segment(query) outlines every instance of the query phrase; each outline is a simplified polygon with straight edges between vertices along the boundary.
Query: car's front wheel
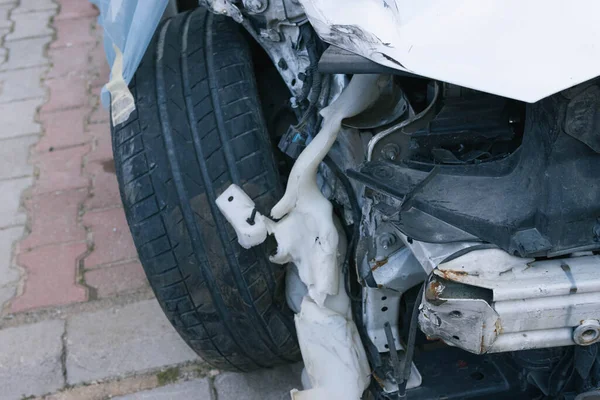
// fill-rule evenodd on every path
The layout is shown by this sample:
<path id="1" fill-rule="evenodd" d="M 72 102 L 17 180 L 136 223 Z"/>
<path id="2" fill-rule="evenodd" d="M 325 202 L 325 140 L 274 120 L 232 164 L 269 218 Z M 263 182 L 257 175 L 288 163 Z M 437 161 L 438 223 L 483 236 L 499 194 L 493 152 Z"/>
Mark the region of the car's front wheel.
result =
<path id="1" fill-rule="evenodd" d="M 264 245 L 248 250 L 239 247 L 234 232 L 216 206 L 215 200 L 230 184 L 235 183 L 251 196 L 260 210 L 269 211 L 281 194 L 281 188 L 257 93 L 250 52 L 238 25 L 226 17 L 216 16 L 200 8 L 165 21 L 158 29 L 130 86 L 137 106 L 128 120 L 112 129 L 115 164 L 126 215 L 139 256 L 157 298 L 169 319 L 184 339 L 203 359 L 219 368 L 249 370 L 297 360 L 300 355 L 295 336 L 292 314 L 286 305 L 283 287 L 284 269 L 268 262 L 268 251 Z"/>

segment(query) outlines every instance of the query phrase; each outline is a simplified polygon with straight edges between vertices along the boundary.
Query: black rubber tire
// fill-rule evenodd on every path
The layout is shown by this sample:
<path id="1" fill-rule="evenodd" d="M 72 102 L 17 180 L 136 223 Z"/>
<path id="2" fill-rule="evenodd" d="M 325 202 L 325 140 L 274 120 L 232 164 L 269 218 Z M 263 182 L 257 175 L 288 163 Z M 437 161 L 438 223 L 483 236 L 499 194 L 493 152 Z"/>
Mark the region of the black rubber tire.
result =
<path id="1" fill-rule="evenodd" d="M 286 306 L 283 285 L 284 269 L 269 262 L 265 245 L 247 251 L 239 246 L 234 231 L 216 207 L 215 200 L 231 183 L 236 183 L 253 198 L 259 210 L 268 211 L 280 196 L 282 190 L 260 106 L 248 47 L 238 25 L 226 17 L 216 16 L 200 8 L 165 21 L 158 29 L 130 85 L 137 107 L 126 122 L 112 129 L 115 166 L 128 223 L 142 263 L 155 294 L 168 318 L 188 344 L 206 361 L 218 368 L 246 371 L 297 360 L 300 355 L 296 340 L 292 313 Z"/>

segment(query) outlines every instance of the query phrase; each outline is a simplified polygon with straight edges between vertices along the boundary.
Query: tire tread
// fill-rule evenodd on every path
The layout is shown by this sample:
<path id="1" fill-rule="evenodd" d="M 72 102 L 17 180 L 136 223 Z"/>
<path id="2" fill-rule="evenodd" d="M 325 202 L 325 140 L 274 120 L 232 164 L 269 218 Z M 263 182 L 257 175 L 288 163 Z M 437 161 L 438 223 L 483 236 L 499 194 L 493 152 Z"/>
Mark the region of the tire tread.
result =
<path id="1" fill-rule="evenodd" d="M 283 270 L 269 263 L 265 246 L 247 250 L 240 247 L 233 232 L 216 206 L 215 199 L 233 182 L 252 193 L 259 193 L 256 204 L 273 205 L 281 190 L 256 90 L 249 51 L 236 24 L 221 16 L 214 16 L 201 9 L 179 15 L 161 24 L 130 85 L 136 100 L 137 109 L 124 124 L 113 128 L 113 146 L 116 170 L 126 214 L 139 255 L 151 285 L 168 318 L 188 344 L 208 362 L 219 368 L 246 371 L 298 360 L 299 355 L 292 318 L 282 295 Z M 235 83 L 239 97 L 233 100 L 227 96 L 227 89 Z M 236 154 L 241 147 L 250 154 Z"/>

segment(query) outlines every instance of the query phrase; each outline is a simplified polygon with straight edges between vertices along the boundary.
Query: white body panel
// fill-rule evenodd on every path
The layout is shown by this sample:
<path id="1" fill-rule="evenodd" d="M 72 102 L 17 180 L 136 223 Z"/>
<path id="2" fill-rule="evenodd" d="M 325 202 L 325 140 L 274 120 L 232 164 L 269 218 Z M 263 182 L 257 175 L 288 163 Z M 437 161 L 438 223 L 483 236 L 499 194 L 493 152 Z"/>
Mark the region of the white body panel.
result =
<path id="1" fill-rule="evenodd" d="M 387 66 L 435 79 L 527 102 L 535 102 L 545 97 L 600 75 L 600 52 L 598 48 L 600 41 L 600 0 L 579 0 L 571 2 L 560 0 L 453 0 L 300 0 L 312 25 L 321 37 L 328 42 Z"/>

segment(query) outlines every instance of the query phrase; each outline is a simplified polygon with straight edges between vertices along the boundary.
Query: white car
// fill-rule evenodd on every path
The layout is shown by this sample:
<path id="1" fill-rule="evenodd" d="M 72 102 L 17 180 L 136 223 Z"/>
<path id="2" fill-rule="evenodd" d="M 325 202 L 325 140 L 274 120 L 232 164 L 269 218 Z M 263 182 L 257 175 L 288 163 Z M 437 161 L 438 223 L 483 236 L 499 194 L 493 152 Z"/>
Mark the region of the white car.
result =
<path id="1" fill-rule="evenodd" d="M 246 371 L 304 359 L 303 387 L 291 392 L 292 399 L 576 399 L 600 399 L 600 175 L 600 3 L 596 1 L 396 0 L 207 0 L 185 2 L 192 10 L 177 12 L 185 3 L 98 0 L 112 72 L 103 94 L 111 109 L 115 163 L 125 210 L 139 256 L 161 306 L 182 337 L 205 360 L 219 368 Z M 174 16 L 160 19 L 167 5 Z"/>

